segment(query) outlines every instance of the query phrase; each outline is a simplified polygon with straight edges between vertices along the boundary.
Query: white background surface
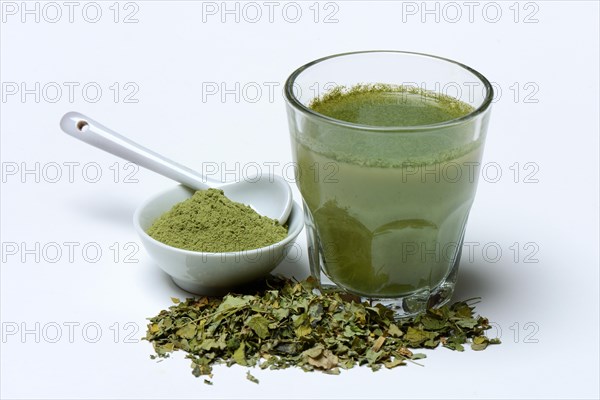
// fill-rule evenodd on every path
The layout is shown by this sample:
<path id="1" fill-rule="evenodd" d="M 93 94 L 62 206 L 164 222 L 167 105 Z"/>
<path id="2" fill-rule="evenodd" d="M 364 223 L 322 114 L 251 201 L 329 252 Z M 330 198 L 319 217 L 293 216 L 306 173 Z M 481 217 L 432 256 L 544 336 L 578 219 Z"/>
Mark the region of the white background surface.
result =
<path id="1" fill-rule="evenodd" d="M 22 2 L 2 2 L 1 61 L 2 102 L 0 115 L 2 176 L 1 199 L 1 397 L 13 398 L 599 398 L 598 269 L 599 3 L 557 1 L 474 3 L 471 16 L 467 4 L 426 3 L 439 14 L 424 14 L 422 2 L 370 2 L 362 1 L 319 3 L 316 23 L 313 2 L 300 3 L 301 19 L 293 24 L 294 9 L 275 2 L 271 23 L 268 6 L 259 1 L 263 18 L 251 24 L 255 11 L 239 3 L 239 23 L 234 13 L 221 22 L 221 2 L 203 5 L 218 14 L 203 13 L 202 2 L 139 1 L 121 5 L 116 24 L 113 2 L 97 2 L 103 14 L 95 24 L 95 7 L 77 1 L 69 22 L 69 6 L 56 2 L 63 16 L 55 23 L 56 7 L 37 1 L 39 23 L 35 14 L 22 15 Z M 283 371 L 252 370 L 260 385 L 245 380 L 246 368 L 215 367 L 214 386 L 207 386 L 190 374 L 189 362 L 180 355 L 159 363 L 150 360 L 151 344 L 139 340 L 145 333 L 146 319 L 170 305 L 170 296 L 186 297 L 152 262 L 141 247 L 128 264 L 124 257 L 139 245 L 131 223 L 133 211 L 144 199 L 174 183 L 142 169 L 133 175 L 138 183 L 125 183 L 124 162 L 62 134 L 57 125 L 62 114 L 74 109 L 192 168 L 236 169 L 250 163 L 276 162 L 278 174 L 291 159 L 282 90 L 284 79 L 298 66 L 325 55 L 363 49 L 399 49 L 436 54 L 467 63 L 495 82 L 502 93 L 494 104 L 483 163 L 495 163 L 480 182 L 465 241 L 475 243 L 472 259 L 463 254 L 456 299 L 482 296 L 478 311 L 492 320 L 504 344 L 479 352 L 456 353 L 442 348 L 429 353 L 423 368 L 413 365 L 374 373 L 362 367 L 333 376 L 290 369 Z M 302 259 L 285 262 L 276 271 L 301 278 L 309 274 L 304 233 L 297 240 L 304 252 Z M 208 95 L 202 90 L 215 84 L 233 88 L 240 82 L 239 103 L 233 95 Z M 21 173 L 23 168 L 35 169 L 38 162 L 41 176 Z M 98 246 L 103 252 L 98 262 L 89 262 Z M 90 183 L 98 165 L 102 175 L 97 183 Z M 136 23 L 124 23 L 123 18 L 133 11 Z M 77 242 L 70 260 L 67 242 Z M 34 92 L 22 98 L 21 84 Z M 95 103 L 94 85 L 103 91 Z M 121 172 L 115 183 L 114 162 Z M 81 88 L 91 83 L 86 99 Z M 54 184 L 57 164 L 62 175 Z M 503 175 L 493 184 L 496 169 Z M 121 96 L 115 101 L 115 81 Z M 456 21 L 456 4 L 463 17 Z M 88 261 L 81 253 L 87 243 Z M 122 96 L 140 89 L 128 100 Z"/>

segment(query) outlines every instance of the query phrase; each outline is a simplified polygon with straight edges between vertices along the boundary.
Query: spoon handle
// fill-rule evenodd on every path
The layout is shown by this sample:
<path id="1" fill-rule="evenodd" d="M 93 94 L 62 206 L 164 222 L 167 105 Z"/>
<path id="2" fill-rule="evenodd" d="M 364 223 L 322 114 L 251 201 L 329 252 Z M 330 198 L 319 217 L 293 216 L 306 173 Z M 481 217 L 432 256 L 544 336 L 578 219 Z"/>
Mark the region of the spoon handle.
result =
<path id="1" fill-rule="evenodd" d="M 169 178 L 181 183 L 193 189 L 204 190 L 212 186 L 217 186 L 220 182 L 208 179 L 193 170 L 168 159 L 157 153 L 144 147 L 113 131 L 84 115 L 76 112 L 69 112 L 62 117 L 60 124 L 62 130 L 69 135 L 86 143 Z"/>

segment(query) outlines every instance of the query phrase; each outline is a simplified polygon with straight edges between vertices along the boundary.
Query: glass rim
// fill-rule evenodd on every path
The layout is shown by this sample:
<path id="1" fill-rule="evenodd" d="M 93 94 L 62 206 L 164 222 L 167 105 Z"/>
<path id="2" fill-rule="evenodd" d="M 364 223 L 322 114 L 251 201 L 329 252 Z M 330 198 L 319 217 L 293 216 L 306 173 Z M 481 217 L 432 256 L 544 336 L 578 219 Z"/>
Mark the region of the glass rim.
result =
<path id="1" fill-rule="evenodd" d="M 436 128 L 441 128 L 456 125 L 471 120 L 489 109 L 493 99 L 493 88 L 491 84 L 485 76 L 476 70 L 462 63 L 446 58 L 429 54 L 417 52 L 394 50 L 366 50 L 350 52 L 340 53 L 320 58 L 303 65 L 298 68 L 290 74 L 285 83 L 284 95 L 287 102 L 295 108 L 308 115 L 334 124 L 356 129 L 389 132 L 425 130 Z M 369 53 L 389 53 L 405 55 L 420 56 L 450 63 L 460 67 L 476 76 L 483 84 L 486 90 L 486 94 L 482 103 L 471 112 L 461 117 L 433 124 L 405 126 L 383 126 L 360 124 L 345 121 L 330 117 L 315 111 L 302 104 L 294 94 L 293 90 L 296 79 L 301 73 L 315 65 L 331 59 Z"/>

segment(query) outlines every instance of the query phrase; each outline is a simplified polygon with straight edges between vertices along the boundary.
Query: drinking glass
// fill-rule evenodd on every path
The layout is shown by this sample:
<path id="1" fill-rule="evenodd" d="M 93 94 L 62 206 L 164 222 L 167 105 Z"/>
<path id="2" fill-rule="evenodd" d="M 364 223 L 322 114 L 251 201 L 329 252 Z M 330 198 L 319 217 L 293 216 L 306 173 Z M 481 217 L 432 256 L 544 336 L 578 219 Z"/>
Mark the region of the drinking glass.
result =
<path id="1" fill-rule="evenodd" d="M 325 289 L 341 290 L 369 301 L 382 303 L 393 308 L 399 317 L 417 314 L 429 307 L 439 307 L 450 300 L 455 286 L 467 219 L 475 195 L 493 95 L 492 86 L 482 74 L 458 62 L 426 54 L 396 51 L 364 51 L 333 55 L 310 62 L 292 73 L 285 84 L 285 95 L 293 158 L 298 167 L 296 181 L 303 198 L 311 273 Z M 428 125 L 398 126 L 365 125 L 334 119 L 310 109 L 311 102 L 336 88 L 351 88 L 358 85 L 385 84 L 406 88 L 406 93 L 428 93 L 422 101 L 431 101 L 431 95 L 450 96 L 471 106 L 473 110 L 463 117 Z M 399 95 L 397 102 L 406 101 Z"/>

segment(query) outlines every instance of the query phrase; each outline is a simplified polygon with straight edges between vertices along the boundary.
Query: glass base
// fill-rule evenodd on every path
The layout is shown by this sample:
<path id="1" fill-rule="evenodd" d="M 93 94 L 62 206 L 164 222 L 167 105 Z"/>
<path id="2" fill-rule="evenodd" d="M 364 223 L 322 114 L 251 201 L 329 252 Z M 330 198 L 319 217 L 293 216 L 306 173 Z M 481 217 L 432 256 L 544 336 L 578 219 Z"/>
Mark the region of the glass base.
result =
<path id="1" fill-rule="evenodd" d="M 441 307 L 449 302 L 454 292 L 455 282 L 447 281 L 432 290 L 425 288 L 405 296 L 390 298 L 364 297 L 351 293 L 336 285 L 322 282 L 329 279 L 323 274 L 320 281 L 321 290 L 325 292 L 337 292 L 342 294 L 347 299 L 368 303 L 371 305 L 381 304 L 393 310 L 397 319 L 407 318 L 415 316 L 424 312 L 428 309 Z"/>

